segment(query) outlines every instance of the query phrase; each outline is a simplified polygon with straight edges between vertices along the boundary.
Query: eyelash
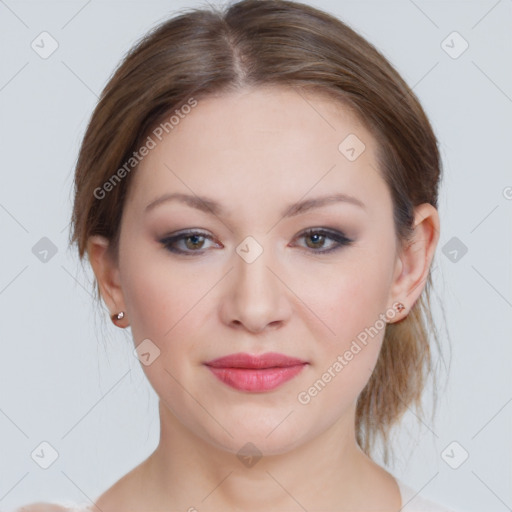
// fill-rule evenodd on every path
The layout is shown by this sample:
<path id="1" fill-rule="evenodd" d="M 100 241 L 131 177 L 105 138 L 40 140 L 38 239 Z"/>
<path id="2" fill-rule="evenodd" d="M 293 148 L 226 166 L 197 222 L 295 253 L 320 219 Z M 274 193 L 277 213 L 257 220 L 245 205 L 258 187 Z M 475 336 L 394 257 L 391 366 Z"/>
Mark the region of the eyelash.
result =
<path id="1" fill-rule="evenodd" d="M 322 250 L 317 250 L 309 248 L 306 248 L 317 254 L 324 254 L 333 252 L 340 249 L 344 246 L 348 246 L 352 244 L 354 240 L 347 238 L 343 233 L 322 228 L 316 229 L 309 229 L 301 233 L 297 238 L 310 237 L 314 235 L 318 235 L 326 237 L 325 240 L 330 239 L 336 243 L 331 248 Z M 187 250 L 177 249 L 174 244 L 191 237 L 196 236 L 211 240 L 212 240 L 212 237 L 202 232 L 191 230 L 167 237 L 160 241 L 169 252 L 190 256 L 201 254 L 203 254 L 205 250 Z"/>

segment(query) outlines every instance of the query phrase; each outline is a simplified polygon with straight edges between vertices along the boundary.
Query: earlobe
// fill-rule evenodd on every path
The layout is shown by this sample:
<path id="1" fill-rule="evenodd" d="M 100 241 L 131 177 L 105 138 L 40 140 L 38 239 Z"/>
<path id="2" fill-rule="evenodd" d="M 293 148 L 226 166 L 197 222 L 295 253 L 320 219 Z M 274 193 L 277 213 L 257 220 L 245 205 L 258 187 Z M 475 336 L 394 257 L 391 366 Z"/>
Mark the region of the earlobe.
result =
<path id="1" fill-rule="evenodd" d="M 400 301 L 405 304 L 407 310 L 410 310 L 419 297 L 424 288 L 439 238 L 439 216 L 435 207 L 427 202 L 415 207 L 414 233 L 412 239 L 402 250 L 399 256 L 398 271 L 395 275 L 395 279 L 390 297 L 391 302 Z"/>
<path id="2" fill-rule="evenodd" d="M 119 270 L 117 262 L 113 260 L 112 255 L 108 252 L 109 246 L 109 240 L 100 235 L 93 235 L 89 237 L 87 244 L 87 253 L 97 281 L 101 295 L 106 305 L 110 312 L 110 316 L 121 311 L 126 311 L 124 299 L 120 281 Z"/>

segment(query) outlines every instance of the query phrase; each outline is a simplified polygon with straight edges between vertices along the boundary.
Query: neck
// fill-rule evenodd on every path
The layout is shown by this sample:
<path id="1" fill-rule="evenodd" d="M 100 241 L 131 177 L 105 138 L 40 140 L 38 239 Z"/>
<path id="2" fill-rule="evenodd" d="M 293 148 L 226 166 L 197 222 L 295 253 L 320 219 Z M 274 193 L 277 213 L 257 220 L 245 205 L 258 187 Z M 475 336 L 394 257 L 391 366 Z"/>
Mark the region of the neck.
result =
<path id="1" fill-rule="evenodd" d="M 368 475 L 375 477 L 379 471 L 386 473 L 365 455 L 356 444 L 353 423 L 355 408 L 345 417 L 311 440 L 288 452 L 279 455 L 263 456 L 259 460 L 247 458 L 242 460 L 235 454 L 215 446 L 194 434 L 174 417 L 171 411 L 160 402 L 160 443 L 144 465 L 145 494 L 153 501 L 151 508 L 181 510 L 229 510 L 260 511 L 289 510 L 303 507 L 307 510 L 346 508 L 361 506 L 361 498 L 368 487 Z"/>

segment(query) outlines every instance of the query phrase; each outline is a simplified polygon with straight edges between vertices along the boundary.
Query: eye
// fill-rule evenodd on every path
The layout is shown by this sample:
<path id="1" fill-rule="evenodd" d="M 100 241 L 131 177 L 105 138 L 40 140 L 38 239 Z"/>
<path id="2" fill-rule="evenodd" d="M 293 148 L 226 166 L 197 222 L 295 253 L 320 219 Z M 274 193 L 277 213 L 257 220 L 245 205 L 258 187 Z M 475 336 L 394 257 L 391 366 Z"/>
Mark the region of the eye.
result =
<path id="1" fill-rule="evenodd" d="M 317 253 L 328 253 L 339 249 L 343 246 L 350 245 L 354 240 L 350 239 L 340 232 L 323 228 L 312 228 L 303 233 L 296 238 L 301 239 L 305 239 L 307 248 Z M 326 247 L 326 241 L 330 241 L 330 243 Z"/>
<path id="2" fill-rule="evenodd" d="M 213 242 L 213 238 L 209 235 L 205 233 L 196 231 L 187 231 L 163 238 L 160 242 L 167 250 L 173 253 L 185 255 L 197 255 L 202 254 L 207 249 L 213 247 L 222 247 L 222 244 Z M 306 243 L 305 247 L 315 253 L 323 254 L 332 252 L 339 249 L 343 246 L 350 245 L 353 241 L 340 232 L 323 228 L 312 228 L 299 235 L 296 239 L 304 239 Z M 211 241 L 212 245 L 206 243 Z"/>
<path id="3" fill-rule="evenodd" d="M 191 255 L 194 253 L 200 254 L 209 247 L 205 245 L 207 241 L 212 241 L 212 237 L 209 235 L 201 232 L 193 231 L 188 231 L 169 236 L 159 241 L 164 245 L 164 247 L 171 252 L 180 254 Z"/>

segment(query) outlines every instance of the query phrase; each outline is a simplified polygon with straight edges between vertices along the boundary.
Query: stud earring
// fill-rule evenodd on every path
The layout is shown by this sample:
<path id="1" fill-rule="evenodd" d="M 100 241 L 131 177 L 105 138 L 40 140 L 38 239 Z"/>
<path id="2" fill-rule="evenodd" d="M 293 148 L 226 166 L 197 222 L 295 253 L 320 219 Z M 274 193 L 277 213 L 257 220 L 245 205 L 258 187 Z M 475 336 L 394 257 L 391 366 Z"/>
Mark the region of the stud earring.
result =
<path id="1" fill-rule="evenodd" d="M 114 324 L 119 327 L 119 326 L 117 322 L 121 320 L 125 317 L 125 314 L 122 310 L 121 312 L 111 315 L 111 319 Z"/>
<path id="2" fill-rule="evenodd" d="M 399 302 L 397 302 L 393 304 L 393 308 L 396 312 L 400 313 L 404 310 L 406 309 L 403 303 Z M 394 322 L 391 322 L 387 319 L 386 318 L 386 324 L 393 323 Z M 395 315 L 394 314 L 389 318 L 394 318 Z"/>
<path id="3" fill-rule="evenodd" d="M 405 308 L 404 304 L 400 302 L 394 304 L 394 309 L 399 312 L 403 311 Z"/>

